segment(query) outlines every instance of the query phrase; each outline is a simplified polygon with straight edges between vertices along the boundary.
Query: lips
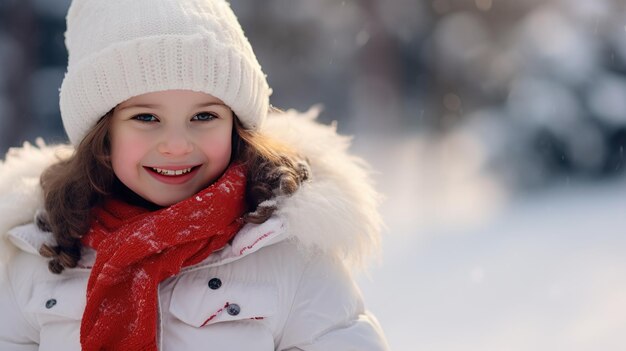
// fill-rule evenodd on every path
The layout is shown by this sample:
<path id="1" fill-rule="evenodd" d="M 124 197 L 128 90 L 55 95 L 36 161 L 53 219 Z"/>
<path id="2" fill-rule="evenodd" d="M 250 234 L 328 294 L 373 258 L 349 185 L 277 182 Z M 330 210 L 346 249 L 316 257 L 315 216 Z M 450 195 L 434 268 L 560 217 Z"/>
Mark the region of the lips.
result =
<path id="1" fill-rule="evenodd" d="M 169 184 L 181 184 L 185 183 L 193 178 L 197 172 L 201 165 L 197 165 L 195 166 L 182 166 L 160 167 L 150 167 L 144 166 L 147 172 L 157 180 L 164 183 Z"/>
<path id="2" fill-rule="evenodd" d="M 158 168 L 152 167 L 151 169 L 155 172 L 161 175 L 168 176 L 178 176 L 186 174 L 192 171 L 193 167 L 191 167 L 179 170 L 175 170 Z"/>

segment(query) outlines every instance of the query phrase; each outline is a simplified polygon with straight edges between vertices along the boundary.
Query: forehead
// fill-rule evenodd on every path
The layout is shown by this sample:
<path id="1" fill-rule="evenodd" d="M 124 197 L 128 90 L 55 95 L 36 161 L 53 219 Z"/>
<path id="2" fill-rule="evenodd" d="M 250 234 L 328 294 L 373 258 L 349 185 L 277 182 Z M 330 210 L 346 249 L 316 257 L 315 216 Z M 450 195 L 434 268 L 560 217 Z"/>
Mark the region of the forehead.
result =
<path id="1" fill-rule="evenodd" d="M 222 100 L 204 92 L 199 92 L 188 90 L 167 90 L 165 91 L 152 92 L 132 97 L 119 104 L 116 108 L 118 110 L 138 105 L 149 105 L 153 107 L 182 106 L 190 106 L 213 104 L 225 105 Z"/>

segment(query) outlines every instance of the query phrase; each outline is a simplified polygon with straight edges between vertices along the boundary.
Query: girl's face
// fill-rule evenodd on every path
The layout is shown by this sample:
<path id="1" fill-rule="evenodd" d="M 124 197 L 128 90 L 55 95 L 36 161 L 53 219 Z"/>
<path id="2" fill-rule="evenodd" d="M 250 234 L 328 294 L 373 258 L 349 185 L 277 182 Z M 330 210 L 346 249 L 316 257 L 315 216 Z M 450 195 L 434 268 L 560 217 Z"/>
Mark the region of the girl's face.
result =
<path id="1" fill-rule="evenodd" d="M 233 113 L 222 101 L 208 94 L 184 90 L 169 90 L 159 92 L 149 93 L 131 98 L 116 106 L 113 111 L 110 131 L 111 153 L 111 161 L 114 172 L 121 182 L 144 199 L 161 206 L 168 206 L 190 197 L 216 180 L 227 168 L 231 155 L 231 140 L 233 124 Z"/>

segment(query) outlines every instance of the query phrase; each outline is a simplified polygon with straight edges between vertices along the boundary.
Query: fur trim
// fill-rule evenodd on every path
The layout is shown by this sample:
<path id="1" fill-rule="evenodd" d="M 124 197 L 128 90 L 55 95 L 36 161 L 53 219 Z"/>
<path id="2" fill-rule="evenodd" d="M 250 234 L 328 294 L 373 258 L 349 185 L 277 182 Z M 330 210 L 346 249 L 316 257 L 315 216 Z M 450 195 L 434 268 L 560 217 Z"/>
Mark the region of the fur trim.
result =
<path id="1" fill-rule="evenodd" d="M 6 236 L 7 231 L 12 228 L 32 221 L 36 211 L 42 207 L 42 193 L 39 183 L 39 178 L 44 169 L 55 162 L 71 154 L 72 148 L 66 145 L 46 146 L 42 139 L 37 139 L 35 146 L 27 142 L 20 148 L 10 148 L 4 161 L 0 160 L 0 211 L 3 215 L 0 220 L 0 262 L 6 262 L 15 250 L 14 246 L 8 243 Z"/>
<path id="2" fill-rule="evenodd" d="M 289 235 L 296 238 L 299 244 L 308 248 L 316 248 L 342 258 L 352 267 L 361 267 L 369 255 L 378 252 L 382 222 L 377 209 L 380 197 L 373 187 L 369 175 L 369 168 L 363 160 L 348 154 L 351 138 L 336 134 L 336 125 L 323 125 L 315 121 L 320 109 L 313 108 L 303 114 L 293 110 L 282 113 L 274 113 L 269 116 L 261 132 L 290 146 L 303 156 L 308 158 L 311 164 L 311 180 L 307 182 L 292 196 L 278 199 L 277 214 L 285 219 Z M 3 215 L 0 221 L 0 261 L 6 261 L 13 245 L 8 244 L 5 238 L 6 232 L 11 228 L 31 221 L 37 209 L 42 208 L 42 196 L 38 177 L 46 167 L 73 152 L 68 145 L 47 146 L 39 139 L 35 146 L 25 143 L 23 147 L 11 149 L 4 162 L 0 163 L 0 211 Z"/>
<path id="3" fill-rule="evenodd" d="M 320 111 L 315 107 L 304 113 L 291 110 L 284 113 L 273 115 L 267 120 L 262 132 L 290 146 L 309 159 L 311 165 L 312 181 L 305 183 L 294 195 L 280 200 L 277 213 L 286 219 L 288 232 L 297 238 L 302 245 L 316 247 L 326 252 L 330 252 L 342 258 L 351 266 L 362 267 L 369 254 L 378 253 L 382 222 L 378 209 L 380 196 L 374 189 L 369 173 L 370 169 L 365 161 L 348 153 L 351 137 L 341 136 L 336 133 L 336 124 L 324 125 L 315 121 Z"/>

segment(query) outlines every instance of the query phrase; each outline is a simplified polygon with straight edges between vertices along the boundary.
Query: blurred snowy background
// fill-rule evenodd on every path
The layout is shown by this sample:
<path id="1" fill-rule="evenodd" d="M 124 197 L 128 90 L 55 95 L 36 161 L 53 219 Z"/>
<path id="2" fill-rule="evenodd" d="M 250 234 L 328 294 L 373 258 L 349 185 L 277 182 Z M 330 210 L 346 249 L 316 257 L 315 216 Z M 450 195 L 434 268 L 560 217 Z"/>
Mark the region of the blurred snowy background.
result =
<path id="1" fill-rule="evenodd" d="M 624 173 L 626 134 L 626 0 L 391 0 L 329 1 L 279 0 L 231 1 L 274 89 L 273 105 L 304 110 L 316 102 L 325 105 L 321 121 L 337 120 L 340 132 L 356 136 L 354 150 L 374 165 L 378 186 L 387 195 L 382 207 L 387 224 L 381 262 L 359 279 L 369 308 L 380 318 L 393 350 L 625 350 L 626 346 L 626 180 Z M 65 140 L 59 117 L 58 91 L 67 58 L 63 44 L 64 16 L 70 0 L 0 0 L 0 152 L 40 135 L 53 142 Z"/>

